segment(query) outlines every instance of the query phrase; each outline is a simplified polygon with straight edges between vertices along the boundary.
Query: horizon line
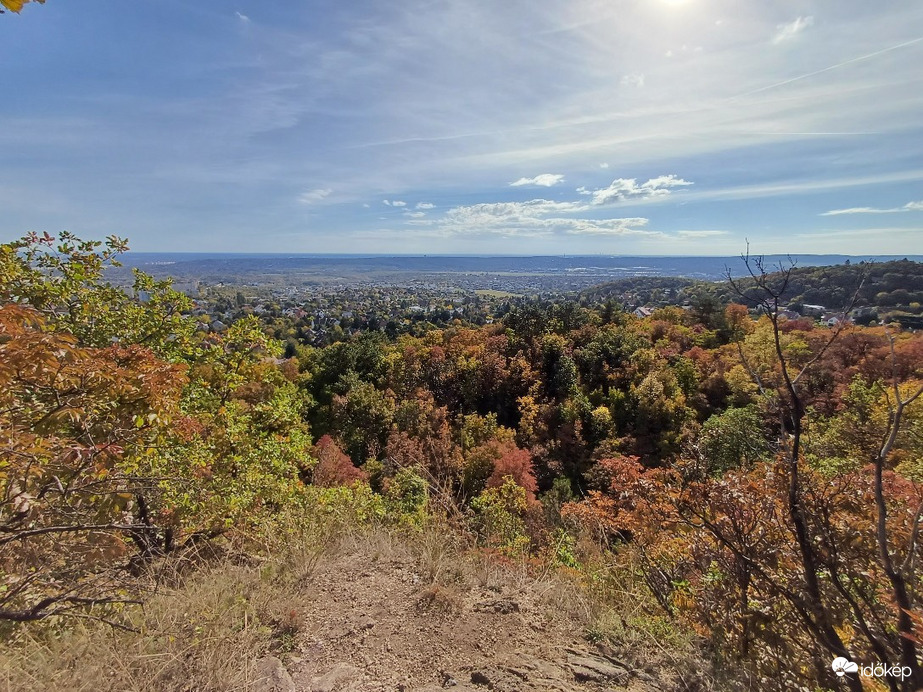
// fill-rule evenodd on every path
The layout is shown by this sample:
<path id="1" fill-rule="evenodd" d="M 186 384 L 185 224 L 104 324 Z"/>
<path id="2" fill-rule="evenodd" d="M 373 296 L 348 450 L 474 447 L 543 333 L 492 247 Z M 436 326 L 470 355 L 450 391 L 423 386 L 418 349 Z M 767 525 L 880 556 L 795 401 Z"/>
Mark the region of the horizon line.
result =
<path id="1" fill-rule="evenodd" d="M 587 257 L 618 258 L 704 259 L 714 258 L 723 259 L 732 258 L 737 259 L 745 257 L 743 253 L 730 255 L 712 254 L 703 255 L 683 254 L 609 254 L 602 253 L 548 254 L 468 253 L 363 253 L 329 252 L 323 253 L 293 252 L 203 251 L 144 250 L 130 250 L 118 256 L 137 255 L 215 255 L 261 257 L 320 257 L 381 258 L 396 257 L 419 258 L 439 257 L 444 258 L 493 258 L 497 257 L 514 258 L 558 258 L 562 259 Z M 751 253 L 749 257 L 838 257 L 863 259 L 880 257 L 923 258 L 923 253 L 846 254 L 842 253 L 792 252 L 794 253 Z"/>

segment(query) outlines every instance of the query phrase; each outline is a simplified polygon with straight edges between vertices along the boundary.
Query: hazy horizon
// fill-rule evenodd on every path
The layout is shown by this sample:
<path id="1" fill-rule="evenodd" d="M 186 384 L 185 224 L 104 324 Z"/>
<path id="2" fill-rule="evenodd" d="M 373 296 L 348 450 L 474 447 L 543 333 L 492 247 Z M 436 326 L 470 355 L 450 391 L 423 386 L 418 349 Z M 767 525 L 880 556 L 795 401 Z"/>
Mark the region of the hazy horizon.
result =
<path id="1" fill-rule="evenodd" d="M 741 253 L 728 255 L 712 254 L 625 254 L 601 253 L 558 253 L 554 254 L 516 253 L 444 253 L 436 252 L 370 253 L 348 252 L 259 252 L 237 251 L 181 251 L 159 250 L 137 251 L 132 250 L 120 256 L 176 255 L 215 256 L 231 255 L 259 257 L 403 257 L 487 257 L 536 258 L 568 256 L 573 258 L 590 257 L 617 258 L 627 259 L 637 258 L 742 259 Z M 861 254 L 853 255 L 838 253 L 772 253 L 758 256 L 769 259 L 792 257 L 796 258 L 809 257 L 863 259 L 875 261 L 885 261 L 880 258 L 908 259 L 914 261 L 923 261 L 923 254 L 892 253 L 872 255 Z M 751 253 L 751 257 L 757 257 L 756 253 Z"/>
<path id="2" fill-rule="evenodd" d="M 255 280 L 265 276 L 286 277 L 296 283 L 307 277 L 337 277 L 338 281 L 364 281 L 373 276 L 430 277 L 439 275 L 460 277 L 545 276 L 567 283 L 568 276 L 584 286 L 591 276 L 598 282 L 635 276 L 685 277 L 712 280 L 722 279 L 729 273 L 735 276 L 745 276 L 749 271 L 740 256 L 563 255 L 410 254 L 302 253 L 129 253 L 122 257 L 122 264 L 159 275 L 190 279 L 206 276 L 216 280 Z M 828 255 L 766 255 L 764 266 L 770 269 L 788 266 L 791 262 L 800 267 L 840 265 L 847 261 L 857 264 L 863 261 L 877 262 L 905 259 L 902 255 L 848 256 Z M 906 256 L 907 259 L 923 259 L 919 256 Z"/>

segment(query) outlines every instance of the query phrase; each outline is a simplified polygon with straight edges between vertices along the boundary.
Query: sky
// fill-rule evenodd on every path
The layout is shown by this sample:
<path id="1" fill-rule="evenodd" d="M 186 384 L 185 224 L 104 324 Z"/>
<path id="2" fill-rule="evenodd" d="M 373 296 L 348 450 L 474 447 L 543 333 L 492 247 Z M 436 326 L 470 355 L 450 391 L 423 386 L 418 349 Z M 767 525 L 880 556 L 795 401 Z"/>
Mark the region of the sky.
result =
<path id="1" fill-rule="evenodd" d="M 737 255 L 749 248 L 756 253 L 923 254 L 923 4 L 917 0 L 771 0 L 438 0 L 258 2 L 247 0 L 49 0 L 0 17 L 0 242 L 32 230 L 127 237 L 133 250 L 206 252 Z"/>

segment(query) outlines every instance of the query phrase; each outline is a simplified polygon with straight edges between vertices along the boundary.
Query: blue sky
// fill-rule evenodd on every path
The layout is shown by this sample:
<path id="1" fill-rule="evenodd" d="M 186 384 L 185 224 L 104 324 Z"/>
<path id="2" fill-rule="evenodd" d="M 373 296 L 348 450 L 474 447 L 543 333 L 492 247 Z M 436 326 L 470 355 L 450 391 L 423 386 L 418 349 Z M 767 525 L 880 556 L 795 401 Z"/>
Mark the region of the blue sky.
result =
<path id="1" fill-rule="evenodd" d="M 923 4 L 916 0 L 775 0 L 769 3 L 734 0 L 396 0 L 392 2 L 231 2 L 211 0 L 48 0 L 0 18 L 0 241 L 15 238 L 28 230 L 71 230 L 86 237 L 127 236 L 135 250 L 400 253 L 645 254 L 739 254 L 747 244 L 759 253 L 922 254 L 923 250 Z"/>

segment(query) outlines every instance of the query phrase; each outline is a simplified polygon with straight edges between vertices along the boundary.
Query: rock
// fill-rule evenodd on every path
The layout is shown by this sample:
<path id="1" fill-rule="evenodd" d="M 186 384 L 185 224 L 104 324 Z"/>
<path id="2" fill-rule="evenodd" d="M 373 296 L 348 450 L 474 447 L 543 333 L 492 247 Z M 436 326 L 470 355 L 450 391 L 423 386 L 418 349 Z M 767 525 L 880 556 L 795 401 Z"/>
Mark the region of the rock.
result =
<path id="1" fill-rule="evenodd" d="M 473 684 L 490 686 L 492 682 L 491 678 L 487 671 L 482 671 L 474 671 L 471 673 L 470 680 Z"/>
<path id="2" fill-rule="evenodd" d="M 439 674 L 442 680 L 442 687 L 444 688 L 457 686 L 458 684 L 457 676 L 453 673 L 447 670 L 440 670 Z"/>
<path id="3" fill-rule="evenodd" d="M 539 659 L 530 659 L 521 661 L 520 667 L 528 671 L 528 679 L 553 680 L 560 680 L 564 679 L 564 671 L 556 665 L 550 662 Z M 567 679 L 570 679 L 568 675 Z"/>
<path id="4" fill-rule="evenodd" d="M 357 620 L 354 625 L 354 631 L 360 632 L 366 630 L 372 629 L 377 623 L 374 619 L 366 615 L 361 615 Z"/>
<path id="5" fill-rule="evenodd" d="M 353 666 L 345 663 L 338 663 L 326 673 L 322 676 L 317 677 L 312 680 L 311 687 L 311 692 L 334 692 L 339 689 L 346 683 L 360 675 L 361 671 Z"/>
<path id="6" fill-rule="evenodd" d="M 256 664 L 256 673 L 253 688 L 254 692 L 295 692 L 296 688 L 294 682 L 280 660 L 273 656 L 267 656 L 258 660 Z"/>
<path id="7" fill-rule="evenodd" d="M 498 599 L 491 601 L 486 601 L 476 604 L 474 609 L 479 612 L 490 612 L 503 614 L 507 614 L 515 612 L 520 612 L 520 607 L 519 603 L 511 599 Z"/>
<path id="8" fill-rule="evenodd" d="M 529 674 L 526 672 L 515 667 L 509 666 L 503 666 L 501 669 L 522 681 L 529 681 Z"/>
<path id="9" fill-rule="evenodd" d="M 581 655 L 568 654 L 568 665 L 577 680 L 583 682 L 614 682 L 623 686 L 629 681 L 630 673 L 625 668 L 610 662 L 603 658 L 588 653 Z"/>
<path id="10" fill-rule="evenodd" d="M 610 646 L 601 643 L 596 645 L 599 655 L 615 665 L 631 670 L 632 666 L 628 663 L 624 661 L 617 650 Z M 576 655 L 582 655 L 582 651 L 571 649 L 567 649 L 570 653 L 574 653 Z"/>

